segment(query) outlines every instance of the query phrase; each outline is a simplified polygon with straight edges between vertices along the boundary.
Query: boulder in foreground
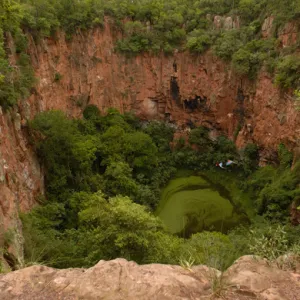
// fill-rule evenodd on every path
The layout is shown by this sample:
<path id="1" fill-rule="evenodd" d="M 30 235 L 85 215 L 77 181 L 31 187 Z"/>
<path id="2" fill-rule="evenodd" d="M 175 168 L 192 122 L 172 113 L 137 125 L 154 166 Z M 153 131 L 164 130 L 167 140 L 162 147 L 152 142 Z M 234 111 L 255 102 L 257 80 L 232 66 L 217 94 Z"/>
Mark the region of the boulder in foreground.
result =
<path id="1" fill-rule="evenodd" d="M 223 274 L 217 270 L 204 266 L 196 266 L 189 269 L 185 269 L 179 266 L 163 265 L 159 264 L 141 265 L 121 259 L 117 259 L 110 261 L 101 261 L 96 265 L 88 269 L 66 269 L 60 270 L 42 266 L 33 266 L 0 276 L 0 298 L 5 300 L 16 299 L 26 300 L 95 299 L 109 299 L 113 300 L 134 299 L 164 300 L 191 299 L 221 299 L 233 300 L 237 299 L 292 300 L 300 300 L 300 273 L 280 269 L 264 260 L 254 258 L 250 256 L 244 256 L 239 259 Z"/>

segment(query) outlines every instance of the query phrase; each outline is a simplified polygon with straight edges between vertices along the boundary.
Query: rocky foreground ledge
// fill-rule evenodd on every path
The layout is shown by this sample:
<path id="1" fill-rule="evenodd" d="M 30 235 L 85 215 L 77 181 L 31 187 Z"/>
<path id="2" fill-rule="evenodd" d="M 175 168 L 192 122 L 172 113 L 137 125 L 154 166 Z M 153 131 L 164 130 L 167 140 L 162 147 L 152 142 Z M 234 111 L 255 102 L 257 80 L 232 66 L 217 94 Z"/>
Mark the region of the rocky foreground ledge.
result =
<path id="1" fill-rule="evenodd" d="M 155 264 L 145 265 L 138 265 L 133 262 L 129 262 L 124 259 L 117 259 L 110 261 L 101 261 L 93 267 L 88 269 L 66 269 L 60 270 L 42 266 L 33 266 L 0 276 L 0 299 L 44 300 L 99 299 L 110 299 L 114 300 L 135 299 L 163 300 L 168 299 L 172 300 L 181 299 L 225 299 L 229 300 L 242 299 L 281 300 L 300 300 L 300 271 L 295 271 L 280 269 L 264 260 L 254 258 L 250 256 L 244 256 L 235 262 L 227 271 L 223 273 L 205 266 L 198 266 L 187 269 L 177 266 Z"/>

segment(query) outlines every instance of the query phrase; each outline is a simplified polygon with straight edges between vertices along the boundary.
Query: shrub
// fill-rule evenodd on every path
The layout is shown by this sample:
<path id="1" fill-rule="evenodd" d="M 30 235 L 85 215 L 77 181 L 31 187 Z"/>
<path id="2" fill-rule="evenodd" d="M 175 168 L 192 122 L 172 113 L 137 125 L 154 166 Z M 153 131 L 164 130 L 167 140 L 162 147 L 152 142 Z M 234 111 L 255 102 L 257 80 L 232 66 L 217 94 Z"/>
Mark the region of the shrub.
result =
<path id="1" fill-rule="evenodd" d="M 54 81 L 57 82 L 61 80 L 63 76 L 59 73 L 57 72 L 56 72 L 54 77 Z"/>
<path id="2" fill-rule="evenodd" d="M 233 54 L 232 61 L 233 68 L 237 71 L 236 72 L 242 75 L 248 75 L 251 79 L 255 79 L 258 72 L 265 61 L 271 58 L 276 57 L 277 53 L 275 49 L 275 40 L 272 39 L 268 40 L 254 40 L 248 43 L 243 47 Z"/>
<path id="3" fill-rule="evenodd" d="M 233 261 L 237 258 L 237 254 L 235 251 L 234 246 L 231 242 L 227 235 L 217 232 L 203 232 L 201 233 L 193 234 L 189 240 L 183 245 L 182 252 L 180 258 L 181 261 L 188 261 L 192 258 L 195 265 L 203 264 L 207 265 L 211 267 L 216 268 L 220 270 L 224 270 L 231 265 Z"/>
<path id="4" fill-rule="evenodd" d="M 295 167 L 292 171 L 288 168 L 278 168 L 276 176 L 271 182 L 263 187 L 260 192 L 256 202 L 258 213 L 263 215 L 267 218 L 275 222 L 287 222 L 289 215 L 289 208 L 294 199 L 300 196 L 300 191 L 299 187 L 300 179 L 297 163 Z"/>
<path id="5" fill-rule="evenodd" d="M 242 40 L 240 38 L 240 31 L 238 30 L 230 30 L 232 31 L 227 31 L 221 34 L 220 38 L 217 39 L 215 44 L 213 48 L 215 55 L 216 55 L 225 60 L 231 60 L 233 54 L 241 48 L 243 44 Z"/>
<path id="6" fill-rule="evenodd" d="M 298 111 L 300 111 L 300 90 L 295 90 L 294 92 L 295 98 L 295 102 L 294 106 L 295 104 L 295 109 Z"/>
<path id="7" fill-rule="evenodd" d="M 243 23 L 244 24 L 246 24 L 257 18 L 261 12 L 262 6 L 265 4 L 261 1 L 253 0 L 240 0 L 238 4 L 238 15 L 240 16 Z"/>
<path id="8" fill-rule="evenodd" d="M 28 43 L 26 35 L 19 29 L 14 35 L 14 39 L 16 48 L 16 53 L 18 53 L 18 54 L 26 51 Z"/>
<path id="9" fill-rule="evenodd" d="M 281 59 L 280 63 L 278 65 L 276 73 L 275 82 L 279 87 L 284 88 L 296 88 L 299 86 L 300 82 L 299 76 L 300 68 L 300 60 L 298 56 L 294 55 L 289 55 Z"/>
<path id="10" fill-rule="evenodd" d="M 258 168 L 259 156 L 258 150 L 259 150 L 258 146 L 255 144 L 247 144 L 245 148 L 243 149 L 242 150 L 242 158 L 243 168 L 245 175 L 249 175 Z"/>
<path id="11" fill-rule="evenodd" d="M 287 234 L 284 226 L 276 225 L 278 226 L 271 226 L 267 227 L 265 231 L 261 232 L 256 229 L 250 231 L 250 239 L 249 244 L 251 253 L 262 257 L 272 261 L 276 260 L 280 256 L 288 252 L 288 245 Z"/>
<path id="12" fill-rule="evenodd" d="M 209 48 L 209 47 L 212 43 L 211 37 L 204 31 L 195 29 L 188 35 L 187 42 L 187 47 L 191 52 L 202 53 Z"/>
<path id="13" fill-rule="evenodd" d="M 95 105 L 87 105 L 83 112 L 83 114 L 84 118 L 88 120 L 92 120 L 96 119 L 100 117 L 100 112 L 99 108 Z"/>
<path id="14" fill-rule="evenodd" d="M 158 148 L 161 154 L 164 151 L 169 151 L 170 149 L 170 143 L 173 139 L 174 134 L 175 130 L 170 124 L 167 124 L 163 122 L 155 121 L 150 121 L 146 126 L 144 130 L 144 132 L 151 136 L 152 139 Z"/>
<path id="15" fill-rule="evenodd" d="M 199 149 L 200 151 L 204 152 L 212 150 L 213 144 L 209 137 L 209 129 L 205 127 L 197 127 L 199 128 L 192 129 L 190 133 L 189 140 L 190 143 L 196 145 Z"/>
<path id="16" fill-rule="evenodd" d="M 280 164 L 280 168 L 283 169 L 289 168 L 292 166 L 293 158 L 293 154 L 289 151 L 288 150 L 284 144 L 280 144 L 278 147 L 278 153 Z"/>

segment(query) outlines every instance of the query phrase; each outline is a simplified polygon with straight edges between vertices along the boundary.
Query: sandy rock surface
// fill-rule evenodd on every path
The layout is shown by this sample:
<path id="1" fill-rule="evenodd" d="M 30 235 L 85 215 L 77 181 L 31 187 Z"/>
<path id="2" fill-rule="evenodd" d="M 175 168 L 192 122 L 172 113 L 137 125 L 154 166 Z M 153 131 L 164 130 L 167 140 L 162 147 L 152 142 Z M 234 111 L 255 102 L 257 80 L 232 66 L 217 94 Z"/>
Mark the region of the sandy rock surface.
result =
<path id="1" fill-rule="evenodd" d="M 25 300 L 96 299 L 122 300 L 127 299 L 171 300 L 184 299 L 222 299 L 233 300 L 237 299 L 282 300 L 299 300 L 300 290 L 300 274 L 282 270 L 259 259 L 254 259 L 249 256 L 244 256 L 235 262 L 225 273 L 203 266 L 197 266 L 189 270 L 176 266 L 153 264 L 140 266 L 133 262 L 129 262 L 124 259 L 117 259 L 110 261 L 101 261 L 93 267 L 88 269 L 67 269 L 59 270 L 42 266 L 34 266 L 0 276 L 0 299 L 10 300 L 15 299 Z"/>

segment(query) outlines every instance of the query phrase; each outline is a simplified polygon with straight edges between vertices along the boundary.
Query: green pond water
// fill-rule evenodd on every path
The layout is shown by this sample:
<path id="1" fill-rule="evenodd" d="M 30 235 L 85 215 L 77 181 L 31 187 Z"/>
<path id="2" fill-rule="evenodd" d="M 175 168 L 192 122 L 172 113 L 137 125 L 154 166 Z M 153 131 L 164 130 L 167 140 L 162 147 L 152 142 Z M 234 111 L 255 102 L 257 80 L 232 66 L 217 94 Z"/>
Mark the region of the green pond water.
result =
<path id="1" fill-rule="evenodd" d="M 232 202 L 230 198 L 230 192 L 220 185 L 214 184 L 203 176 L 191 175 L 172 179 L 162 192 L 160 202 L 158 207 L 156 213 L 163 221 L 171 233 L 178 234 L 182 236 L 187 237 L 194 233 L 204 231 L 202 230 L 219 231 L 225 233 L 232 228 L 239 224 L 247 222 L 248 218 L 246 214 L 238 209 Z"/>

